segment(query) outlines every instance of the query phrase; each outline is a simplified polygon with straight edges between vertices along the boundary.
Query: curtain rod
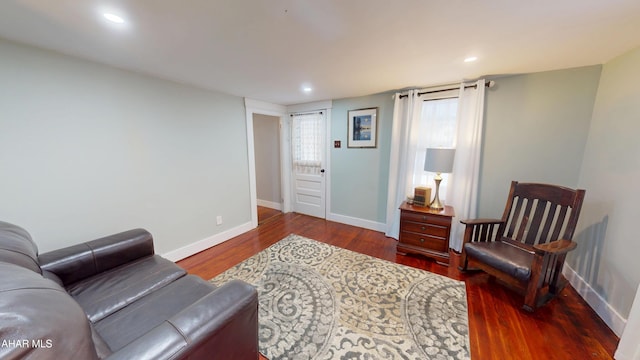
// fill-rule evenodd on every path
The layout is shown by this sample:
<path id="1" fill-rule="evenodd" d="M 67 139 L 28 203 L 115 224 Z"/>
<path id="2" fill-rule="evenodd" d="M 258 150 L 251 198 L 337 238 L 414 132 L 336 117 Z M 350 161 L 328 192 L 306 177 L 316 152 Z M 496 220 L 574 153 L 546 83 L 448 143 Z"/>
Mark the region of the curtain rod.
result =
<path id="1" fill-rule="evenodd" d="M 323 115 L 323 111 L 311 111 L 313 112 L 297 113 L 291 113 L 290 116 L 292 117 L 296 115 L 304 115 L 319 114 Z"/>
<path id="2" fill-rule="evenodd" d="M 447 88 L 435 90 L 430 91 L 418 92 L 418 96 L 429 94 L 442 92 L 454 90 L 458 90 L 460 88 L 458 87 L 450 87 L 452 88 Z M 485 87 L 492 87 L 495 83 L 496 82 L 490 81 L 489 81 L 485 83 Z M 474 85 L 466 85 L 465 84 L 464 89 L 471 88 L 477 88 L 477 84 L 472 84 Z M 399 96 L 401 98 L 408 97 L 407 93 Z"/>

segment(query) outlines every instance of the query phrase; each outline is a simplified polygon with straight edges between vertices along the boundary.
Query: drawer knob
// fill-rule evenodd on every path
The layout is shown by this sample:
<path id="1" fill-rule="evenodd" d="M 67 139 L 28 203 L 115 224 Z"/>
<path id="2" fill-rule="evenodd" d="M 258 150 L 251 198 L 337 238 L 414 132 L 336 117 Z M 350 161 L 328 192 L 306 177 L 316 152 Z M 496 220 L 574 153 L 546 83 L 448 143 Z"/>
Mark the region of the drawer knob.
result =
<path id="1" fill-rule="evenodd" d="M 424 238 L 420 238 L 420 242 L 424 243 L 425 239 Z"/>
<path id="2" fill-rule="evenodd" d="M 427 218 L 424 214 L 423 216 L 423 220 L 426 220 Z"/>
<path id="3" fill-rule="evenodd" d="M 422 230 L 426 230 L 426 226 L 422 226 L 421 229 Z"/>

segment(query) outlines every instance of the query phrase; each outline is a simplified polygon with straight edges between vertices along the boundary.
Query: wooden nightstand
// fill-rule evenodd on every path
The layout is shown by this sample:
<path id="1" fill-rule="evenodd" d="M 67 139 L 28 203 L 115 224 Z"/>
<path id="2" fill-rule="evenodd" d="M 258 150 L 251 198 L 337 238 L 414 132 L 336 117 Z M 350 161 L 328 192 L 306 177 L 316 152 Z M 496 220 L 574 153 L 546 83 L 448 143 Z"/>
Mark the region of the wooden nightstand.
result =
<path id="1" fill-rule="evenodd" d="M 400 205 L 401 215 L 399 241 L 397 245 L 397 252 L 401 254 L 411 253 L 423 255 L 435 259 L 439 264 L 449 265 L 449 238 L 452 219 L 455 215 L 454 210 L 451 206 L 447 206 L 442 210 L 437 211 L 431 209 L 427 206 L 423 207 L 411 205 L 404 202 Z"/>

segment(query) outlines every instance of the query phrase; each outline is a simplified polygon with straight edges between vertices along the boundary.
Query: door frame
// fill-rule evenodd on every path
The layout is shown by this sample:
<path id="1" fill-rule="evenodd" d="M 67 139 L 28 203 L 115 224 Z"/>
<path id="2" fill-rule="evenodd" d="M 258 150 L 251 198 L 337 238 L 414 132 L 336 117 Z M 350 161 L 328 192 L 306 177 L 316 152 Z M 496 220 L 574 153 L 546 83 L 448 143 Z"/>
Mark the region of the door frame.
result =
<path id="1" fill-rule="evenodd" d="M 246 123 L 249 176 L 251 225 L 253 229 L 258 226 L 257 201 L 256 169 L 255 156 L 255 147 L 253 121 L 254 114 L 273 116 L 279 118 L 280 132 L 280 147 L 281 181 L 282 210 L 284 214 L 291 211 L 291 201 L 289 188 L 290 174 L 291 170 L 290 161 L 287 161 L 289 154 L 288 146 L 289 140 L 287 113 L 287 108 L 281 105 L 273 104 L 256 100 L 245 98 Z"/>
<path id="2" fill-rule="evenodd" d="M 244 98 L 246 115 L 247 146 L 249 167 L 250 203 L 251 224 L 252 228 L 258 227 L 256 174 L 255 167 L 255 150 L 253 120 L 253 114 L 259 114 L 280 117 L 280 151 L 281 175 L 282 213 L 292 212 L 292 195 L 293 191 L 292 180 L 290 128 L 290 115 L 297 112 L 326 111 L 326 119 L 325 170 L 325 219 L 330 215 L 330 191 L 331 187 L 330 176 L 331 111 L 332 105 L 332 100 L 314 102 L 285 106 L 252 99 Z"/>

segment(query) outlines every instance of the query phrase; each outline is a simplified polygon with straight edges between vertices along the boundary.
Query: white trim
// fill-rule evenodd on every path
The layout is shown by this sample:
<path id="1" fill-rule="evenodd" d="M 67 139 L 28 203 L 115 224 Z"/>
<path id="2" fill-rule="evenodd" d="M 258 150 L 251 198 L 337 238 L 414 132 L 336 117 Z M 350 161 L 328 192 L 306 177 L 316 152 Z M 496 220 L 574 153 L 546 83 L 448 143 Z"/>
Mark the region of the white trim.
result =
<path id="1" fill-rule="evenodd" d="M 332 100 L 327 100 L 325 101 L 320 101 L 300 104 L 290 105 L 285 108 L 288 113 L 305 112 L 319 110 L 332 109 Z"/>
<path id="2" fill-rule="evenodd" d="M 587 303 L 597 314 L 611 329 L 618 337 L 620 337 L 628 320 L 623 317 L 603 298 L 578 274 L 566 263 L 563 269 L 563 274 L 574 288 Z"/>
<path id="3" fill-rule="evenodd" d="M 253 125 L 253 115 L 258 114 L 280 117 L 280 125 L 286 117 L 287 107 L 280 105 L 274 104 L 252 99 L 244 98 L 246 113 L 246 121 L 247 143 L 249 175 L 250 179 L 250 203 L 251 223 L 254 228 L 258 226 L 257 205 L 257 191 L 255 167 L 255 149 Z M 290 202 L 288 194 L 282 192 L 284 208 L 286 211 Z M 286 163 L 282 163 L 281 179 L 285 179 L 287 168 Z M 283 158 L 282 151 L 283 146 L 281 146 L 281 159 Z M 281 135 L 281 144 L 285 139 Z"/>
<path id="4" fill-rule="evenodd" d="M 291 135 L 290 128 L 290 120 L 288 116 L 284 116 L 280 118 L 280 153 L 281 175 L 282 213 L 287 213 L 292 211 L 291 181 L 291 146 L 290 141 Z"/>
<path id="5" fill-rule="evenodd" d="M 341 223 L 354 226 L 385 233 L 384 232 L 386 229 L 386 224 L 364 219 L 357 218 L 333 213 L 328 213 L 327 220 Z"/>
<path id="6" fill-rule="evenodd" d="M 281 105 L 269 103 L 257 100 L 250 99 L 248 98 L 244 98 L 245 102 L 245 107 L 253 109 L 256 113 L 275 116 L 279 116 L 287 112 L 287 107 Z"/>
<path id="7" fill-rule="evenodd" d="M 331 126 L 332 104 L 329 104 L 329 107 L 326 108 L 326 117 L 325 152 L 325 174 L 324 172 L 325 180 L 325 215 L 326 217 L 331 215 L 331 148 L 333 141 L 331 135 Z"/>
<path id="8" fill-rule="evenodd" d="M 253 124 L 253 116 L 254 110 L 248 107 L 246 109 L 246 120 L 248 165 L 250 185 L 250 203 L 251 223 L 253 228 L 258 227 L 257 204 L 257 188 L 256 181 L 255 158 L 255 150 Z"/>
<path id="9" fill-rule="evenodd" d="M 257 205 L 260 206 L 269 208 L 277 210 L 282 211 L 282 204 L 280 203 L 269 201 L 265 200 L 257 199 Z"/>
<path id="10" fill-rule="evenodd" d="M 219 233 L 177 249 L 160 255 L 171 261 L 176 262 L 183 259 L 221 243 L 255 228 L 250 221 L 246 223 Z"/>
<path id="11" fill-rule="evenodd" d="M 636 294 L 632 303 L 630 311 L 627 319 L 627 323 L 621 336 L 616 350 L 614 354 L 614 359 L 619 360 L 636 360 L 640 359 L 640 347 L 637 340 L 640 336 L 640 286 L 636 289 Z"/>

